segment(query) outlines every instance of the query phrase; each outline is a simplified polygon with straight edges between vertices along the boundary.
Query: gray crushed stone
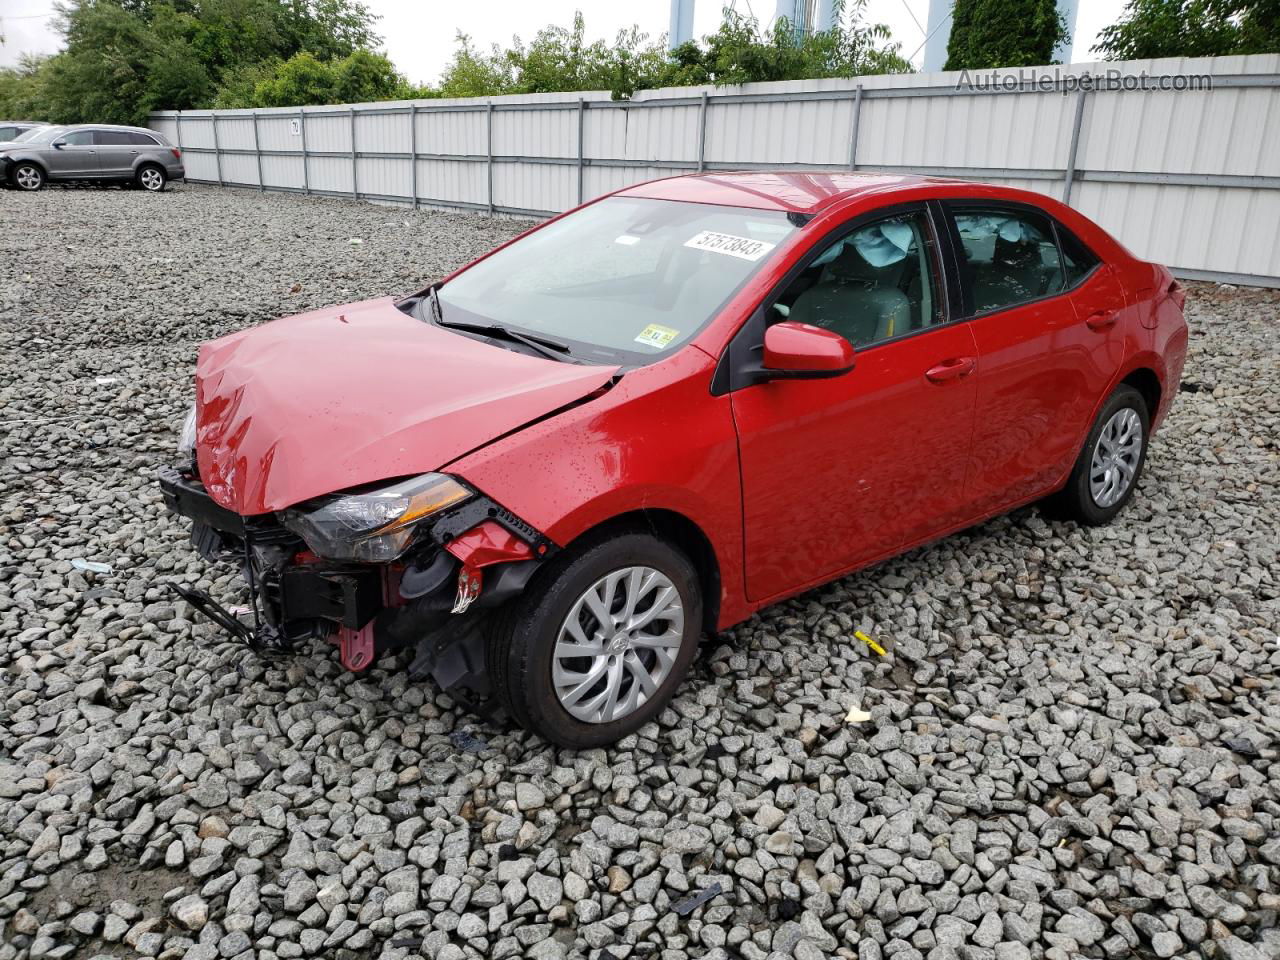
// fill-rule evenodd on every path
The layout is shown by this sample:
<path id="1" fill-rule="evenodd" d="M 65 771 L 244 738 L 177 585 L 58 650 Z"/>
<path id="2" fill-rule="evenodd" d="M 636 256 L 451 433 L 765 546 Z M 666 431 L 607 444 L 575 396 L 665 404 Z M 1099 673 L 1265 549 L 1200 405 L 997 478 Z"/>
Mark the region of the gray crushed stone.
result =
<path id="1" fill-rule="evenodd" d="M 234 602 L 238 582 L 194 558 L 183 525 L 166 515 L 152 477 L 172 456 L 199 342 L 285 313 L 415 288 L 522 229 L 517 222 L 181 185 L 161 197 L 109 189 L 0 194 L 0 857 L 0 960 L 108 955 L 212 958 L 823 957 L 964 960 L 1088 957 L 1280 958 L 1280 644 L 1280 493 L 1280 293 L 1192 285 L 1187 388 L 1153 447 L 1140 494 L 1114 525 L 1093 531 L 1047 521 L 1031 507 L 769 609 L 713 642 L 661 719 L 611 749 L 572 754 L 466 715 L 427 685 L 407 683 L 394 662 L 354 677 L 322 643 L 284 660 L 256 659 L 159 588 L 179 577 Z M 884 660 L 850 637 L 855 628 L 890 645 Z M 672 909 L 717 884 L 722 891 L 682 916 Z M 109 574 L 76 569 L 81 560 L 111 565 Z M 872 720 L 845 723 L 855 704 Z"/>

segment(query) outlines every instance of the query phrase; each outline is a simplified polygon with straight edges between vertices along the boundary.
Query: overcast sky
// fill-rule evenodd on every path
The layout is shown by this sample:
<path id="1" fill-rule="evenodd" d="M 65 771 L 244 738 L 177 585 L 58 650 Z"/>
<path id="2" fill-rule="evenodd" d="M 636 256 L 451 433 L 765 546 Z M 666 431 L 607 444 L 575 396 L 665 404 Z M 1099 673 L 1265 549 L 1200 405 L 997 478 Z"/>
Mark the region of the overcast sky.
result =
<path id="1" fill-rule="evenodd" d="M 547 23 L 570 24 L 575 10 L 583 11 L 589 39 L 612 38 L 619 29 L 635 24 L 654 37 L 667 32 L 670 0 L 475 0 L 445 4 L 437 0 L 366 0 L 367 5 L 380 16 L 379 31 L 385 38 L 385 49 L 399 70 L 415 83 L 436 82 L 453 51 L 456 32 L 465 32 L 484 48 L 493 43 L 507 44 L 514 34 L 527 41 Z M 15 64 L 24 53 L 52 53 L 59 48 L 60 38 L 52 27 L 53 0 L 0 0 L 0 66 Z M 929 0 L 869 0 L 867 21 L 887 23 L 904 53 L 920 66 L 924 36 L 921 26 L 926 22 Z M 1119 5 L 1103 0 L 1080 0 L 1073 61 L 1096 60 L 1089 52 L 1098 31 L 1112 20 Z M 695 35 L 700 36 L 715 30 L 724 0 L 699 0 L 696 6 Z M 753 13 L 763 18 L 772 16 L 776 0 L 755 0 Z M 745 12 L 753 6 L 745 0 L 737 0 L 737 8 Z"/>

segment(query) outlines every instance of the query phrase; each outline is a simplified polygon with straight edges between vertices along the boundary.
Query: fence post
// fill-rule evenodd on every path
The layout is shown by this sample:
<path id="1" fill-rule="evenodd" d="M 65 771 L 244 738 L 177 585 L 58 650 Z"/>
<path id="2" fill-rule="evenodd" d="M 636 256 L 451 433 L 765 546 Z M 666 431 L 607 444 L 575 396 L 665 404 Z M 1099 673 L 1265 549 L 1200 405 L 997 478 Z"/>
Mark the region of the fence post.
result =
<path id="1" fill-rule="evenodd" d="M 582 205 L 584 198 L 584 120 L 585 110 L 583 97 L 578 97 L 577 124 L 577 204 Z"/>
<path id="2" fill-rule="evenodd" d="M 176 112 L 175 124 L 177 145 L 180 155 L 183 149 L 181 124 L 182 120 L 182 112 L 180 110 Z"/>
<path id="3" fill-rule="evenodd" d="M 487 197 L 488 213 L 492 216 L 495 211 L 493 181 L 493 103 L 490 99 L 487 104 L 487 127 L 486 131 L 487 143 Z"/>
<path id="4" fill-rule="evenodd" d="M 849 151 L 849 169 L 852 171 L 857 169 L 857 145 L 859 132 L 861 104 L 863 88 L 861 84 L 855 86 L 852 108 L 851 129 Z"/>
<path id="5" fill-rule="evenodd" d="M 299 114 L 299 121 L 301 140 L 303 167 L 304 193 L 310 196 L 309 173 L 309 164 L 306 133 L 306 115 L 305 110 L 300 109 Z"/>
<path id="6" fill-rule="evenodd" d="M 1075 107 L 1071 137 L 1064 180 L 1062 202 L 1069 205 L 1075 176 L 1080 132 L 1087 93 L 1087 88 L 1083 88 L 1078 92 Z"/>
<path id="7" fill-rule="evenodd" d="M 350 139 L 352 170 L 352 199 L 358 199 L 358 161 L 356 145 L 356 116 L 355 107 L 349 108 L 350 130 Z"/>
<path id="8" fill-rule="evenodd" d="M 415 102 L 410 104 L 410 136 L 412 205 L 415 210 L 419 207 L 418 191 L 417 144 L 416 118 L 417 114 L 417 106 Z"/>
<path id="9" fill-rule="evenodd" d="M 254 141 L 254 150 L 256 159 L 260 193 L 266 190 L 263 178 L 262 155 L 260 147 L 258 120 L 258 113 L 256 109 L 252 113 L 252 117 Z"/>
<path id="10" fill-rule="evenodd" d="M 704 90 L 701 95 L 701 101 L 699 111 L 698 138 L 697 172 L 702 172 L 705 167 L 705 151 L 708 105 L 708 93 Z"/>
<path id="11" fill-rule="evenodd" d="M 225 186 L 223 178 L 217 121 L 217 112 L 211 111 L 213 137 L 217 178 L 219 186 Z"/>

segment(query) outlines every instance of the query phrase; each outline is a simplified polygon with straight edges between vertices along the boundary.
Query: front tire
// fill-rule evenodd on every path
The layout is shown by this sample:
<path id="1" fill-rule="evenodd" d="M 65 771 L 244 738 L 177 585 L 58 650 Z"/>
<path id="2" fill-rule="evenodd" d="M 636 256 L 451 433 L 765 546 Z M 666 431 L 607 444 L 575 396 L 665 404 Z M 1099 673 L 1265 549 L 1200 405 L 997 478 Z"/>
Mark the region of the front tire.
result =
<path id="1" fill-rule="evenodd" d="M 488 671 L 496 695 L 517 722 L 559 746 L 581 750 L 613 743 L 654 719 L 678 689 L 695 654 L 701 632 L 702 598 L 696 571 L 685 555 L 657 537 L 641 533 L 621 533 L 574 548 L 552 561 L 491 628 L 486 651 Z"/>
<path id="2" fill-rule="evenodd" d="M 42 168 L 36 164 L 27 162 L 21 162 L 14 167 L 10 179 L 18 189 L 28 192 L 40 191 L 46 184 L 46 176 Z"/>
<path id="3" fill-rule="evenodd" d="M 1065 487 L 1051 501 L 1052 512 L 1088 526 L 1102 525 L 1113 519 L 1134 495 L 1145 462 L 1150 429 L 1150 415 L 1142 395 L 1132 386 L 1122 383 L 1107 400 L 1094 423 Z"/>
<path id="4" fill-rule="evenodd" d="M 167 176 L 162 167 L 154 164 L 146 164 L 139 169 L 136 178 L 137 185 L 144 191 L 157 193 L 165 190 L 167 183 Z"/>

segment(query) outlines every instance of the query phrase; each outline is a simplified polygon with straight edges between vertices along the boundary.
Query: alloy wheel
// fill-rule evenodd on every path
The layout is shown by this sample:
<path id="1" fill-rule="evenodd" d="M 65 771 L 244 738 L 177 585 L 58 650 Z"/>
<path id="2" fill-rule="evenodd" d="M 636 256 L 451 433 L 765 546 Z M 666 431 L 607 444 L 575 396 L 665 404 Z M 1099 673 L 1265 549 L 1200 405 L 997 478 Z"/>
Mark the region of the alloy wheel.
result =
<path id="1" fill-rule="evenodd" d="M 1103 426 L 1091 456 L 1089 479 L 1090 495 L 1097 506 L 1105 509 L 1119 502 L 1133 483 L 1142 451 L 1143 429 L 1140 417 L 1132 407 L 1124 407 L 1112 415 Z"/>
<path id="2" fill-rule="evenodd" d="M 142 185 L 146 190 L 154 192 L 158 191 L 164 186 L 164 180 L 163 176 L 157 169 L 149 167 L 143 170 L 140 175 L 140 181 Z"/>
<path id="3" fill-rule="evenodd" d="M 42 184 L 42 178 L 39 171 L 35 168 L 29 165 L 19 166 L 15 173 L 15 181 L 21 189 L 30 191 L 39 189 Z"/>
<path id="4" fill-rule="evenodd" d="M 667 575 L 651 567 L 633 566 L 614 571 L 599 579 L 577 599 L 560 629 L 552 658 L 552 682 L 560 703 L 571 716 L 586 723 L 609 723 L 633 713 L 656 694 L 671 673 L 682 644 L 684 632 L 684 607 L 678 590 Z"/>

